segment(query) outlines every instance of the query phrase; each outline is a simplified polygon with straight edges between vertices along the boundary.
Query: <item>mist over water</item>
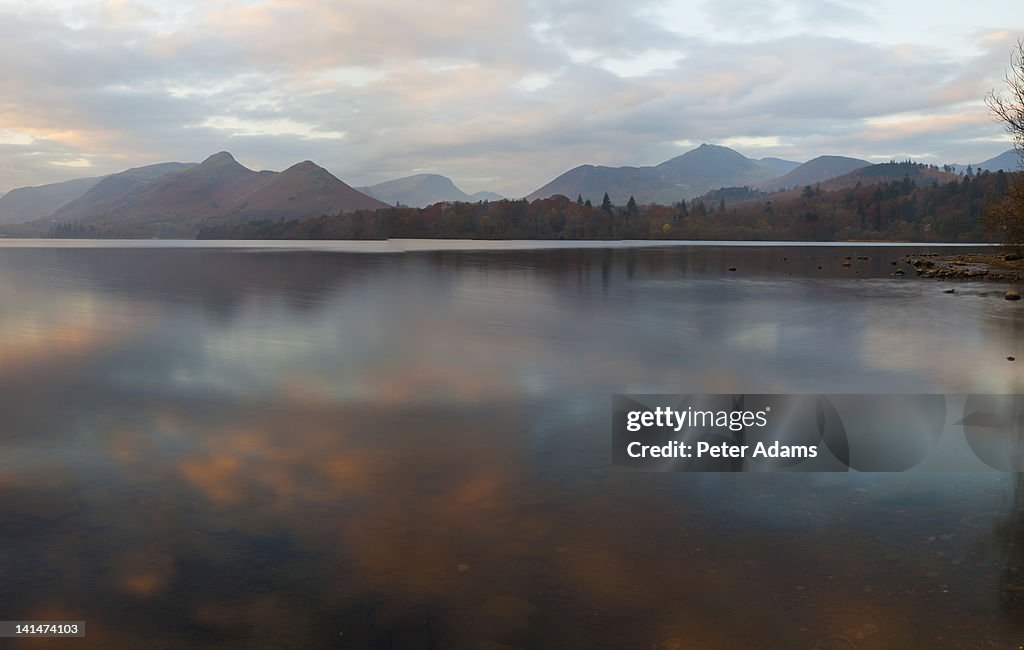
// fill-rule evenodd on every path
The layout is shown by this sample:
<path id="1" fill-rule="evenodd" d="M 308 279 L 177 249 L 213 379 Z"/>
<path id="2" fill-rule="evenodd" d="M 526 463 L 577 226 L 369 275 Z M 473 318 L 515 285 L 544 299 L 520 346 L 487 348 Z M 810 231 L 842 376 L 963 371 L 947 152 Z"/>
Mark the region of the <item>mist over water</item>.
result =
<path id="1" fill-rule="evenodd" d="M 84 647 L 180 647 L 561 648 L 1006 646 L 1024 635 L 1020 486 L 1011 474 L 649 474 L 610 469 L 610 397 L 620 393 L 1024 393 L 1016 358 L 1024 358 L 1024 311 L 1001 298 L 1005 285 L 890 277 L 905 249 L 873 246 L 684 246 L 568 249 L 379 251 L 277 250 L 262 247 L 24 247 L 0 242 L 0 606 L 6 620 L 86 620 Z"/>

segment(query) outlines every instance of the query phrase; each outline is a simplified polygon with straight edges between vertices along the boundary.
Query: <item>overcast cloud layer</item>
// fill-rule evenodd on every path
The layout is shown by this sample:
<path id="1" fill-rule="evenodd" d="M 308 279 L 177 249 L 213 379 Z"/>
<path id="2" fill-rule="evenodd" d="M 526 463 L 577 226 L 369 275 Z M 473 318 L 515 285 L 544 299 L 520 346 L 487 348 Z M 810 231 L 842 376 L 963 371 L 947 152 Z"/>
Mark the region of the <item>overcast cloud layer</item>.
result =
<path id="1" fill-rule="evenodd" d="M 777 0 L 768 2 L 639 0 L 627 4 L 616 0 L 325 1 L 280 0 L 49 2 L 0 0 L 0 191 L 164 161 L 198 161 L 219 150 L 230 150 L 244 165 L 275 170 L 311 158 L 354 186 L 421 172 L 443 173 L 469 192 L 485 189 L 521 197 L 578 163 L 653 165 L 704 142 L 726 144 L 751 157 L 776 156 L 802 161 L 821 154 L 842 154 L 873 160 L 910 157 L 927 162 L 978 162 L 1009 148 L 1010 144 L 981 101 L 986 91 L 1000 86 L 1015 39 L 1024 36 L 1024 3 L 982 0 L 950 8 L 924 1 Z"/>

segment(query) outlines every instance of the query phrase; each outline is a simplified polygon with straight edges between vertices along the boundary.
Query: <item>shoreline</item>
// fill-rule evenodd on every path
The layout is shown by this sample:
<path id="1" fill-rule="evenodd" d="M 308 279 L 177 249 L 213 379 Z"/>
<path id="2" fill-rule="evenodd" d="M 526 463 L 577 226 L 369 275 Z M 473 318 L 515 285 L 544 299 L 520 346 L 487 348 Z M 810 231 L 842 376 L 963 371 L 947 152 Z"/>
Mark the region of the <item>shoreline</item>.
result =
<path id="1" fill-rule="evenodd" d="M 938 280 L 957 279 L 984 280 L 1006 282 L 1024 282 L 1024 258 L 1020 254 L 1007 252 L 997 253 L 975 253 L 948 255 L 933 253 L 921 253 L 909 255 L 901 261 L 914 269 L 919 278 L 933 278 Z M 900 268 L 894 275 L 903 275 Z"/>

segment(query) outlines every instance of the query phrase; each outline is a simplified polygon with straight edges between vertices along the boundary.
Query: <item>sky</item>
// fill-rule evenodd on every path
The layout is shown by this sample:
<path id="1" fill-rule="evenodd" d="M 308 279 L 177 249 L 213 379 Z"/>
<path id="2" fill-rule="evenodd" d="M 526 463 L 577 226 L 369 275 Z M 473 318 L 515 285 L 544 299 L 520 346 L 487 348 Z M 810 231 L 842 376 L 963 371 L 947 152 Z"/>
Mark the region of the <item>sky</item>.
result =
<path id="1" fill-rule="evenodd" d="M 1001 87 L 1015 42 L 1024 36 L 1024 2 L 975 0 L 968 4 L 917 0 L 695 0 L 344 0 L 134 0 L 84 1 L 0 0 L 0 190 L 109 173 L 163 161 L 197 161 L 225 149 L 250 168 L 278 170 L 311 159 L 355 187 L 428 171 L 449 176 L 466 192 L 488 190 L 514 197 L 526 195 L 575 165 L 655 165 L 705 142 L 729 146 L 752 158 L 775 156 L 801 162 L 828 153 L 880 161 L 909 158 L 938 164 L 979 162 L 1011 148 L 1010 140 L 982 102 L 986 91 Z"/>

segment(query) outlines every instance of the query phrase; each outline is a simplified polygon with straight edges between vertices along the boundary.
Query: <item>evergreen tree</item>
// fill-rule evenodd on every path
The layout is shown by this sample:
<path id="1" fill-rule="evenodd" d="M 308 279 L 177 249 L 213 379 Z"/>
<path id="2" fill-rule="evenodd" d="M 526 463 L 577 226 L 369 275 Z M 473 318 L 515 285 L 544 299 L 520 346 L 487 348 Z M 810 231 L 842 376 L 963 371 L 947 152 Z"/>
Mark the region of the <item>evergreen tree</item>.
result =
<path id="1" fill-rule="evenodd" d="M 639 215 L 639 208 L 635 198 L 631 195 L 627 203 L 627 215 L 633 217 Z"/>
<path id="2" fill-rule="evenodd" d="M 683 219 L 688 218 L 689 212 L 686 201 L 684 200 L 679 203 L 679 205 L 676 214 L 675 221 L 678 225 Z"/>
<path id="3" fill-rule="evenodd" d="M 613 206 L 610 200 L 610 198 L 607 192 L 605 192 L 603 198 L 601 208 L 605 213 L 611 214 L 612 212 Z"/>

